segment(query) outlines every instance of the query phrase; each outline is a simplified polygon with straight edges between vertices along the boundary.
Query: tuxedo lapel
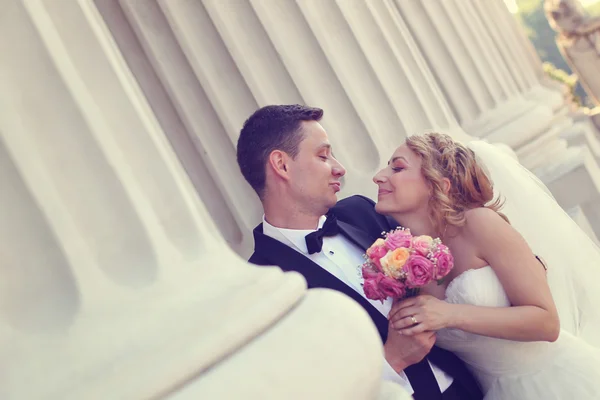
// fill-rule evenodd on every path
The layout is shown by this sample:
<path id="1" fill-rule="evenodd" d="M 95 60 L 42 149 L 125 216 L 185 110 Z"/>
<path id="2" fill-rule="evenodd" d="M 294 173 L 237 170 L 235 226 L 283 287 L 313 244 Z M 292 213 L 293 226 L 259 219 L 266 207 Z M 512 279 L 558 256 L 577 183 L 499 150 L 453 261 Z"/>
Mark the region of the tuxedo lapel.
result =
<path id="1" fill-rule="evenodd" d="M 351 287 L 299 252 L 282 243 L 277 240 L 263 234 L 261 223 L 254 231 L 255 247 L 255 254 L 267 263 L 271 265 L 276 265 L 285 271 L 294 271 L 303 275 L 307 282 L 309 288 L 326 288 L 342 292 L 356 301 L 366 310 L 376 325 L 383 342 L 385 342 L 387 335 L 387 329 L 388 321 L 368 300 Z M 360 235 L 349 229 L 356 239 L 349 238 L 362 248 L 367 239 L 364 238 L 360 239 Z M 356 240 L 362 241 L 363 244 L 356 243 Z M 352 228 L 349 224 L 341 223 Z M 345 228 L 340 227 L 343 233 Z M 361 232 L 355 228 L 357 232 Z"/>
<path id="2" fill-rule="evenodd" d="M 363 250 L 363 251 L 367 249 L 373 244 L 377 237 L 373 238 L 366 232 L 350 224 L 343 221 L 338 220 L 338 226 L 342 234 L 351 241 Z"/>

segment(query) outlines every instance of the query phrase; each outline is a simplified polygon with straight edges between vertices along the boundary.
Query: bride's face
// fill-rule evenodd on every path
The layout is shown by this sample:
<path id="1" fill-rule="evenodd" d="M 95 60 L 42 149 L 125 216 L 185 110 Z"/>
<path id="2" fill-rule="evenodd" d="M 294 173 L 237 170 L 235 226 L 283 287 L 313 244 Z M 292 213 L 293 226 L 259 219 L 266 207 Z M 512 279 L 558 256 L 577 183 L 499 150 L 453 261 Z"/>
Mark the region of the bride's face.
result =
<path id="1" fill-rule="evenodd" d="M 379 186 L 378 197 L 378 201 L 376 207 L 377 212 L 387 215 L 400 213 L 405 214 L 427 210 L 430 196 L 430 188 L 426 180 L 421 171 L 422 159 L 404 144 L 395 150 L 389 161 L 387 166 L 380 171 L 374 176 L 373 181 Z"/>

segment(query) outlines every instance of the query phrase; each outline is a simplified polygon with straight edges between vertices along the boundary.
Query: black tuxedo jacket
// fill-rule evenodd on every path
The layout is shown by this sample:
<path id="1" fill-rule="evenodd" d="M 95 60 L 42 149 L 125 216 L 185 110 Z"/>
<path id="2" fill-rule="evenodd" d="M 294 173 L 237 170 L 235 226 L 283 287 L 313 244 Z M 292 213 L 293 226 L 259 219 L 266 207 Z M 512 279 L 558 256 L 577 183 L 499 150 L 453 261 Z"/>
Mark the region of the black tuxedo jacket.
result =
<path id="1" fill-rule="evenodd" d="M 307 282 L 308 288 L 327 288 L 342 292 L 356 301 L 365 309 L 378 329 L 383 343 L 387 340 L 388 320 L 359 293 L 300 253 L 277 240 L 263 234 L 262 223 L 254 229 L 255 251 L 249 260 L 252 264 L 261 265 L 276 265 L 285 271 L 295 271 L 303 275 Z M 392 219 L 375 213 L 373 201 L 363 196 L 353 196 L 340 201 L 328 213 L 336 216 L 341 234 L 365 251 L 381 234 L 397 227 L 397 223 Z M 450 375 L 470 394 L 469 399 L 479 399 L 483 397 L 478 385 L 462 361 L 453 354 L 435 346 L 426 358 Z M 405 369 L 415 392 L 413 396 L 417 400 L 443 399 L 436 383 L 431 381 L 432 375 L 413 373 L 419 369 L 415 365 Z M 418 364 L 426 363 L 425 359 Z"/>

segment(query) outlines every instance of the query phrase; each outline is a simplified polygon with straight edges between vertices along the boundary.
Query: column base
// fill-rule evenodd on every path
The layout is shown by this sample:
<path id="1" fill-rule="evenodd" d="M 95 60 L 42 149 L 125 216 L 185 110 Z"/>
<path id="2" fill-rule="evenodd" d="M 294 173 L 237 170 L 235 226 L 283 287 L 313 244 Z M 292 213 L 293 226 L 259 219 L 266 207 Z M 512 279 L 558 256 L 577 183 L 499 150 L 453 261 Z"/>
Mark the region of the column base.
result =
<path id="1" fill-rule="evenodd" d="M 548 187 L 561 207 L 566 210 L 570 210 L 576 207 L 580 207 L 596 236 L 600 236 L 600 168 L 588 149 L 584 147 L 574 147 L 567 150 L 562 160 L 557 160 L 551 165 L 533 171 Z"/>
<path id="2" fill-rule="evenodd" d="M 589 117 L 591 118 L 591 119 L 594 126 L 598 133 L 599 135 L 600 133 L 600 107 L 599 107 L 595 109 L 597 111 Z"/>
<path id="3" fill-rule="evenodd" d="M 518 148 L 549 129 L 553 116 L 553 112 L 551 108 L 545 105 L 533 103 L 522 98 L 517 98 L 508 101 L 484 114 L 473 123 L 464 127 L 466 132 L 475 136 L 484 138 L 492 143 L 497 142 L 503 143 L 513 148 Z"/>
<path id="4" fill-rule="evenodd" d="M 530 169 L 535 169 L 551 160 L 560 158 L 559 152 L 565 152 L 568 146 L 566 140 L 561 140 L 560 136 L 562 132 L 567 131 L 573 127 L 573 123 L 572 119 L 564 116 L 556 116 L 551 123 L 551 128 L 526 144 L 516 149 L 516 151 L 522 164 Z"/>
<path id="5" fill-rule="evenodd" d="M 564 95 L 560 92 L 541 85 L 537 85 L 533 87 L 527 92 L 523 94 L 525 98 L 532 101 L 536 103 L 540 103 L 550 107 L 554 111 L 556 111 L 565 105 L 565 100 Z"/>
<path id="6" fill-rule="evenodd" d="M 554 91 L 560 94 L 564 97 L 568 95 L 570 91 L 569 87 L 565 84 L 553 79 L 544 74 L 542 75 L 538 75 L 538 79 L 540 80 L 540 84 L 544 87 L 550 89 L 548 90 Z"/>
<path id="7" fill-rule="evenodd" d="M 572 127 L 561 132 L 560 137 L 566 140 L 569 146 L 586 146 L 590 149 L 591 153 L 598 163 L 600 163 L 600 137 L 590 117 L 584 115 L 584 118 L 576 118 L 575 122 Z"/>

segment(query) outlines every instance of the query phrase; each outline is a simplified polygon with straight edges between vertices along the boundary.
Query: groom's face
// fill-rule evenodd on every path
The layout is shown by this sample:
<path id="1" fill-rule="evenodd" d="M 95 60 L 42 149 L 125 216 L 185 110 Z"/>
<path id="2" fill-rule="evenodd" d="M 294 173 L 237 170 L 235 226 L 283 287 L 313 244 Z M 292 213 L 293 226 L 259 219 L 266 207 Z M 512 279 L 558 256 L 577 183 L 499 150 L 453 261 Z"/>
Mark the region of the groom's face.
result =
<path id="1" fill-rule="evenodd" d="M 299 202 L 302 208 L 311 210 L 318 214 L 324 214 L 337 203 L 337 193 L 341 188 L 340 180 L 346 171 L 333 155 L 331 146 L 326 133 L 322 126 L 317 121 L 306 121 L 301 124 L 304 137 L 299 146 L 299 151 L 295 159 L 290 161 L 290 187 L 293 200 Z"/>

